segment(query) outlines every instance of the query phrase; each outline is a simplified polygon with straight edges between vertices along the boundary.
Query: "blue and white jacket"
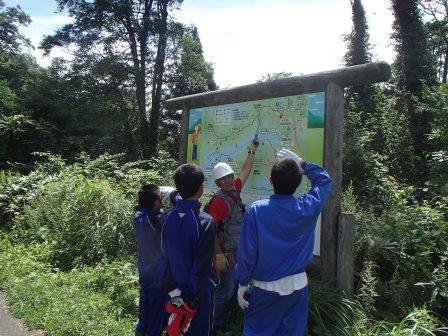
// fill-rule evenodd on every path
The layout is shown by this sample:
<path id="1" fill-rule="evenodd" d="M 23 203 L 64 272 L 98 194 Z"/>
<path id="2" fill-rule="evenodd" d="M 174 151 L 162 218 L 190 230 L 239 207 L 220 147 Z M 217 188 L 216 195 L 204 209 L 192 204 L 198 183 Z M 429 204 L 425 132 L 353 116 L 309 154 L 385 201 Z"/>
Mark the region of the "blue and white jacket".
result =
<path id="1" fill-rule="evenodd" d="M 262 281 L 274 281 L 285 277 L 303 272 L 307 264 L 311 261 L 314 244 L 314 232 L 317 220 L 331 189 L 331 178 L 324 169 L 314 164 L 304 162 L 302 166 L 304 173 L 312 183 L 309 191 L 298 198 L 291 195 L 271 195 L 269 199 L 261 200 L 253 203 L 246 212 L 238 249 L 236 271 L 236 276 L 241 285 L 247 285 L 251 279 Z"/>
<path id="2" fill-rule="evenodd" d="M 181 296 L 188 301 L 196 300 L 202 297 L 205 293 L 213 291 L 216 286 L 218 281 L 213 269 L 214 247 L 215 233 L 216 227 L 212 217 L 204 212 L 200 211 L 201 204 L 199 202 L 190 200 L 181 200 L 177 202 L 176 207 L 168 211 L 163 214 L 161 238 L 162 244 L 162 253 L 164 257 L 168 262 L 173 279 L 177 288 L 181 289 Z"/>

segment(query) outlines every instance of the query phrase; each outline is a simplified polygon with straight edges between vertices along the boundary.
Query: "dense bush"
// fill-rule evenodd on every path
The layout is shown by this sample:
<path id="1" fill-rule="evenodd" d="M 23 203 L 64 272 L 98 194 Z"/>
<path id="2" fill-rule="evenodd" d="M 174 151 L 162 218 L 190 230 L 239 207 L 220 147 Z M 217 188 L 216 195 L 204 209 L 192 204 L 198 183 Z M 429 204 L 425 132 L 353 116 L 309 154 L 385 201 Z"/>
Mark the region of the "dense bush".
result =
<path id="1" fill-rule="evenodd" d="M 47 183 L 51 181 L 57 180 L 59 174 L 65 165 L 63 161 L 58 157 L 45 154 L 35 153 L 35 156 L 44 158 L 44 162 L 38 165 L 34 171 L 27 175 L 22 175 L 9 171 L 0 171 L 0 228 L 3 230 L 9 230 L 12 226 L 14 219 L 18 218 L 22 215 L 24 206 L 31 203 L 38 190 Z"/>
<path id="2" fill-rule="evenodd" d="M 80 264 L 93 264 L 106 257 L 115 258 L 124 252 L 129 250 L 132 244 L 132 215 L 131 211 L 132 203 L 124 198 L 122 194 L 112 189 L 108 181 L 98 178 L 88 179 L 81 175 L 72 175 L 64 174 L 56 181 L 50 182 L 41 188 L 32 202 L 24 208 L 24 213 L 20 220 L 15 227 L 15 234 L 29 242 L 35 241 L 48 242 L 53 245 L 52 253 L 54 265 L 64 269 L 68 269 Z"/>

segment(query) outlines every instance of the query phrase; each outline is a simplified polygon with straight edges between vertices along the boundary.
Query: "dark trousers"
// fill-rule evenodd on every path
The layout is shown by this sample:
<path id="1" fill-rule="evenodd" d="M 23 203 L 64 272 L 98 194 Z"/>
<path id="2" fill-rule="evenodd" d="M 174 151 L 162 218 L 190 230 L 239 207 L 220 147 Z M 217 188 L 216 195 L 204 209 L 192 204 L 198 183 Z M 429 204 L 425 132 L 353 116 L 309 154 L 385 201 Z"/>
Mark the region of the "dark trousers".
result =
<path id="1" fill-rule="evenodd" d="M 220 283 L 216 289 L 216 297 L 214 311 L 214 327 L 226 326 L 232 305 L 236 303 L 236 300 L 235 300 L 238 283 L 235 277 L 234 270 L 230 270 L 222 273 Z"/>
<path id="2" fill-rule="evenodd" d="M 191 336 L 211 336 L 213 329 L 213 321 L 214 299 L 214 292 L 205 294 L 203 298 L 200 301 L 197 313 L 191 322 L 190 327 L 186 335 Z"/>
<path id="3" fill-rule="evenodd" d="M 167 296 L 161 294 L 154 289 L 141 286 L 140 289 L 139 314 L 139 319 L 136 331 L 143 335 L 154 336 L 160 336 L 163 329 L 164 329 L 166 320 L 165 317 L 165 304 L 167 300 Z"/>

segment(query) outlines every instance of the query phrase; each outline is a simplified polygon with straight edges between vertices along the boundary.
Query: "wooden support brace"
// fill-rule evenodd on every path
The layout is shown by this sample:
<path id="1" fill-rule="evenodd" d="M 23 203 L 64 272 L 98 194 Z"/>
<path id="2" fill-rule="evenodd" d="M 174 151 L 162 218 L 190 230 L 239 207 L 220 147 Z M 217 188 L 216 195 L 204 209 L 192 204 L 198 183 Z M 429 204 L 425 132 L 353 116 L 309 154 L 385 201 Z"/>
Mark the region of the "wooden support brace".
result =
<path id="1" fill-rule="evenodd" d="M 336 281 L 337 288 L 343 289 L 349 297 L 353 296 L 354 263 L 355 230 L 356 219 L 354 213 L 342 212 L 339 217 L 338 234 L 337 272 L 337 283 Z"/>

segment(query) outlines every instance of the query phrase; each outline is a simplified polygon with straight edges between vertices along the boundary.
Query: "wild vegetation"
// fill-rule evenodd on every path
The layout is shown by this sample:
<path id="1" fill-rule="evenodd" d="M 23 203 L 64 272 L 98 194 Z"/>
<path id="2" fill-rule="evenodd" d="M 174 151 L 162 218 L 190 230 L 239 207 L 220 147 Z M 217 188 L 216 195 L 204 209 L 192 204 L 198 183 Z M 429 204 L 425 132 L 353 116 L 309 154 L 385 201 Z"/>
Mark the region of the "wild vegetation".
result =
<path id="1" fill-rule="evenodd" d="M 204 60 L 198 29 L 177 23 L 167 14 L 182 1 L 58 1 L 74 18 L 74 22 L 44 39 L 41 47 L 48 50 L 56 46 L 70 46 L 76 49 L 73 61 L 55 59 L 49 68 L 41 68 L 28 52 L 29 41 L 19 33 L 19 26 L 30 23 L 30 17 L 19 8 L 8 8 L 0 1 L 0 287 L 4 293 L 11 311 L 29 327 L 43 329 L 48 335 L 131 335 L 137 317 L 138 281 L 135 264 L 135 246 L 131 222 L 136 190 L 143 183 L 172 184 L 171 175 L 176 164 L 180 115 L 163 110 L 162 101 L 167 98 L 216 89 L 212 66 Z M 441 335 L 448 323 L 448 88 L 446 84 L 448 24 L 447 0 L 391 0 L 391 7 L 395 16 L 393 41 L 398 52 L 392 79 L 388 84 L 348 88 L 346 94 L 343 176 L 343 209 L 355 212 L 357 219 L 355 296 L 350 298 L 313 278 L 310 285 L 309 335 Z M 347 37 L 346 66 L 373 61 L 369 41 L 369 28 L 361 0 L 352 0 L 353 30 Z M 233 323 L 223 335 L 241 335 L 241 313 L 235 308 Z M 122 52 L 123 43 L 145 45 L 137 54 Z M 265 74 L 262 81 L 285 77 L 289 73 Z M 147 91 L 151 93 L 150 104 L 144 104 Z M 122 25 L 133 16 L 133 27 Z M 146 138 L 148 126 L 156 138 Z"/>

